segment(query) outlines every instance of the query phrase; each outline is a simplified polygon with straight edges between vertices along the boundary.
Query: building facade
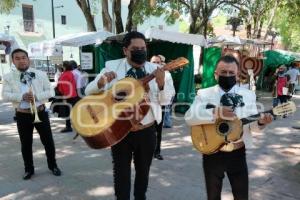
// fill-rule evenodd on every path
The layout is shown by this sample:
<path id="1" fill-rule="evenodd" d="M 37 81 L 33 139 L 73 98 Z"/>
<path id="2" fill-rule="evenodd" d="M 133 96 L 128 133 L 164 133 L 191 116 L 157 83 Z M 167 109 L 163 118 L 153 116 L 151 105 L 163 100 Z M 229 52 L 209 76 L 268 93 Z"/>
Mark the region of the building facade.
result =
<path id="1" fill-rule="evenodd" d="M 81 10 L 75 0 L 20 0 L 16 7 L 8 14 L 0 14 L 0 33 L 4 33 L 9 35 L 14 36 L 20 48 L 26 49 L 30 43 L 53 39 L 54 34 L 56 38 L 64 35 L 83 32 L 87 32 L 87 27 L 85 18 Z M 138 26 L 138 30 L 142 31 L 152 26 L 156 26 L 160 25 L 165 27 L 169 30 L 179 30 L 179 24 L 167 27 L 164 21 L 163 17 L 158 18 L 154 17 L 154 18 L 147 19 L 143 25 Z M 89 1 L 94 3 L 91 5 L 97 30 L 103 29 L 101 11 L 101 2 Z M 64 47 L 63 52 L 64 50 L 63 60 L 73 59 L 79 62 L 79 52 L 78 48 Z M 5 59 L 1 58 L 1 66 L 0 75 L 9 72 L 10 66 L 9 56 L 7 55 Z M 122 13 L 123 23 L 125 23 L 127 18 L 129 1 L 125 0 L 122 3 Z M 46 58 L 35 58 L 34 65 L 41 65 L 49 68 L 49 63 Z M 53 1 L 54 15 L 54 19 L 52 15 L 52 3 Z M 109 7 L 111 11 L 111 4 Z"/>

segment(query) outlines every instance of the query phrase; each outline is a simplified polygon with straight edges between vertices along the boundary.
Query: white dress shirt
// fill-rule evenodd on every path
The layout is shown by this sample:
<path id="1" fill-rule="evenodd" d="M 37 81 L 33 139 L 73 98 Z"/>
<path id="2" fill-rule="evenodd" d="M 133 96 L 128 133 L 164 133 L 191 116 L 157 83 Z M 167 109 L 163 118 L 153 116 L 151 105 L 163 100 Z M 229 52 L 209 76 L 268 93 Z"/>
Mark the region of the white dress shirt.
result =
<path id="1" fill-rule="evenodd" d="M 20 103 L 22 102 L 23 95 L 24 93 L 29 91 L 29 88 L 22 83 L 21 84 L 20 78 L 21 72 L 17 70 L 14 70 L 9 73 L 4 75 L 3 79 L 3 83 L 2 96 L 5 101 L 9 101 L 13 103 L 13 107 L 16 108 L 20 107 Z M 35 77 L 32 81 L 33 92 L 34 94 L 37 105 L 43 104 L 47 102 L 49 98 L 54 96 L 54 90 L 51 86 L 50 82 L 46 73 L 39 70 L 37 70 L 33 68 L 30 68 L 26 71 L 30 72 L 34 72 L 35 73 Z M 29 103 L 27 106 L 23 103 L 21 104 L 22 108 L 28 108 Z"/>
<path id="2" fill-rule="evenodd" d="M 216 106 L 216 107 L 220 106 L 220 102 L 221 96 L 226 93 L 217 85 L 212 87 L 199 90 L 195 99 L 193 103 L 188 110 L 185 115 L 185 120 L 187 124 L 191 126 L 195 125 L 208 124 L 212 124 L 216 122 L 216 119 L 213 113 L 213 108 L 206 109 L 207 104 L 211 104 Z M 235 113 L 239 119 L 245 118 L 258 113 L 256 103 L 256 96 L 254 92 L 236 85 L 227 93 L 235 93 L 241 95 L 245 104 L 243 107 L 239 107 L 235 108 Z M 241 139 L 244 141 L 246 148 L 252 147 L 252 139 L 251 132 L 260 132 L 263 127 L 257 125 L 257 121 L 253 122 L 243 126 L 243 135 Z"/>

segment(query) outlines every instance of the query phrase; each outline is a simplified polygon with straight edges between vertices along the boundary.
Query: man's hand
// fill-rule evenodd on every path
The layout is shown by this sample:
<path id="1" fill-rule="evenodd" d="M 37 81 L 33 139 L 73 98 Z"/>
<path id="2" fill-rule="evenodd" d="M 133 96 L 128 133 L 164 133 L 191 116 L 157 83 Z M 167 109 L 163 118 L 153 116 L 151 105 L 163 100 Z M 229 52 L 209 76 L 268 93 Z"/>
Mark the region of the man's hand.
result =
<path id="1" fill-rule="evenodd" d="M 259 120 L 258 119 L 258 124 L 262 126 L 266 125 L 272 122 L 273 120 L 273 119 L 272 115 L 268 113 L 266 114 L 262 113 Z"/>
<path id="2" fill-rule="evenodd" d="M 159 68 L 157 68 L 157 71 L 156 69 L 154 76 L 155 74 L 156 79 L 156 82 L 160 90 L 163 90 L 165 82 L 164 79 L 165 81 L 165 73 L 163 69 Z"/>
<path id="3" fill-rule="evenodd" d="M 237 118 L 237 117 L 232 108 L 230 107 L 221 106 L 221 107 L 214 108 L 213 112 L 216 117 L 216 119 L 220 118 L 224 120 L 233 120 Z"/>
<path id="4" fill-rule="evenodd" d="M 117 75 L 115 72 L 111 71 L 112 72 L 107 72 L 103 74 L 105 75 L 102 75 L 100 79 L 99 79 L 97 84 L 99 89 L 103 88 L 105 85 L 105 84 L 109 83 L 118 76 Z"/>
<path id="5" fill-rule="evenodd" d="M 32 92 L 26 92 L 28 93 L 24 93 L 22 99 L 27 102 L 29 103 L 33 103 L 33 99 L 34 97 Z"/>

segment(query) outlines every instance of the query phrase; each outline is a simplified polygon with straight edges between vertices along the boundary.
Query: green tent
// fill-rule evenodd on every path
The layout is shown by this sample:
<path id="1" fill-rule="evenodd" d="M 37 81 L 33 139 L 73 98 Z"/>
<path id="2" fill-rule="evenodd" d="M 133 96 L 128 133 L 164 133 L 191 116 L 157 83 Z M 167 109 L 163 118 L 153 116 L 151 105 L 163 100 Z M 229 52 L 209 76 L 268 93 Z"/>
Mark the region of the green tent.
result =
<path id="1" fill-rule="evenodd" d="M 147 34 L 145 34 L 147 39 L 148 56 L 148 60 L 154 55 L 160 54 L 166 57 L 166 63 L 179 57 L 184 57 L 189 60 L 189 64 L 185 67 L 171 72 L 175 88 L 177 94 L 174 100 L 181 105 L 175 108 L 177 112 L 184 112 L 188 109 L 189 105 L 193 100 L 195 95 L 194 76 L 193 42 L 197 42 L 203 37 L 199 35 L 186 34 L 163 31 L 155 29 L 153 33 L 155 33 L 155 36 Z M 94 59 L 94 66 L 93 70 L 88 71 L 88 73 L 99 73 L 104 66 L 106 61 L 107 61 L 124 57 L 123 55 L 121 42 L 124 35 L 118 35 L 111 37 L 107 38 L 102 44 L 98 46 L 90 45 L 82 47 L 81 52 L 92 52 Z M 185 43 L 184 41 L 185 37 L 189 39 L 189 41 Z M 199 42 L 198 45 L 204 45 Z M 157 34 L 161 34 L 161 36 L 157 36 Z M 169 36 L 169 39 L 164 38 Z M 172 37 L 177 39 L 172 40 Z"/>
<path id="2" fill-rule="evenodd" d="M 202 84 L 202 88 L 207 88 L 215 85 L 216 83 L 216 81 L 214 77 L 214 73 L 216 66 L 216 64 L 220 57 L 221 57 L 222 49 L 218 47 L 209 47 L 211 48 L 206 48 L 204 49 L 203 58 L 203 67 Z"/>
<path id="3" fill-rule="evenodd" d="M 264 57 L 267 59 L 264 59 L 264 65 L 257 82 L 257 89 L 262 89 L 260 88 L 269 89 L 272 84 L 271 82 L 272 82 L 271 78 L 267 78 L 265 77 L 270 75 L 275 71 L 277 67 L 283 64 L 288 65 L 289 65 L 296 59 L 293 56 L 285 54 L 282 53 L 277 51 L 270 50 L 264 52 Z M 212 47 L 210 48 L 206 48 L 204 51 L 203 69 L 202 84 L 202 88 L 205 88 L 210 87 L 216 84 L 216 80 L 214 78 L 214 73 L 216 65 L 216 63 L 221 56 L 222 49 L 217 47 Z"/>
<path id="4" fill-rule="evenodd" d="M 275 71 L 280 65 L 290 65 L 295 59 L 295 57 L 276 51 L 272 50 L 269 50 L 264 52 L 264 57 L 267 59 L 264 59 L 264 65 L 257 82 L 257 89 L 265 89 L 270 91 L 273 84 L 272 75 Z"/>

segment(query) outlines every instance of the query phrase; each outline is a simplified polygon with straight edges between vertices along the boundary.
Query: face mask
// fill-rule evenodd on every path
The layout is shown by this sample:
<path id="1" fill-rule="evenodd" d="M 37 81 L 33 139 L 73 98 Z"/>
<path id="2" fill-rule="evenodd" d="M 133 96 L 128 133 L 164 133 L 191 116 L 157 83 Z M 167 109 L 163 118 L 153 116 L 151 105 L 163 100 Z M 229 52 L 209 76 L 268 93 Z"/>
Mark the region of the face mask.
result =
<path id="1" fill-rule="evenodd" d="M 284 73 L 284 71 L 279 71 L 278 73 L 279 75 L 283 75 Z"/>
<path id="2" fill-rule="evenodd" d="M 131 61 L 135 63 L 140 65 L 141 64 L 145 63 L 147 58 L 147 52 L 144 50 L 135 50 L 131 51 Z"/>
<path id="3" fill-rule="evenodd" d="M 219 86 L 225 91 L 227 92 L 228 91 L 236 84 L 236 77 L 234 76 L 219 76 L 218 81 Z"/>

